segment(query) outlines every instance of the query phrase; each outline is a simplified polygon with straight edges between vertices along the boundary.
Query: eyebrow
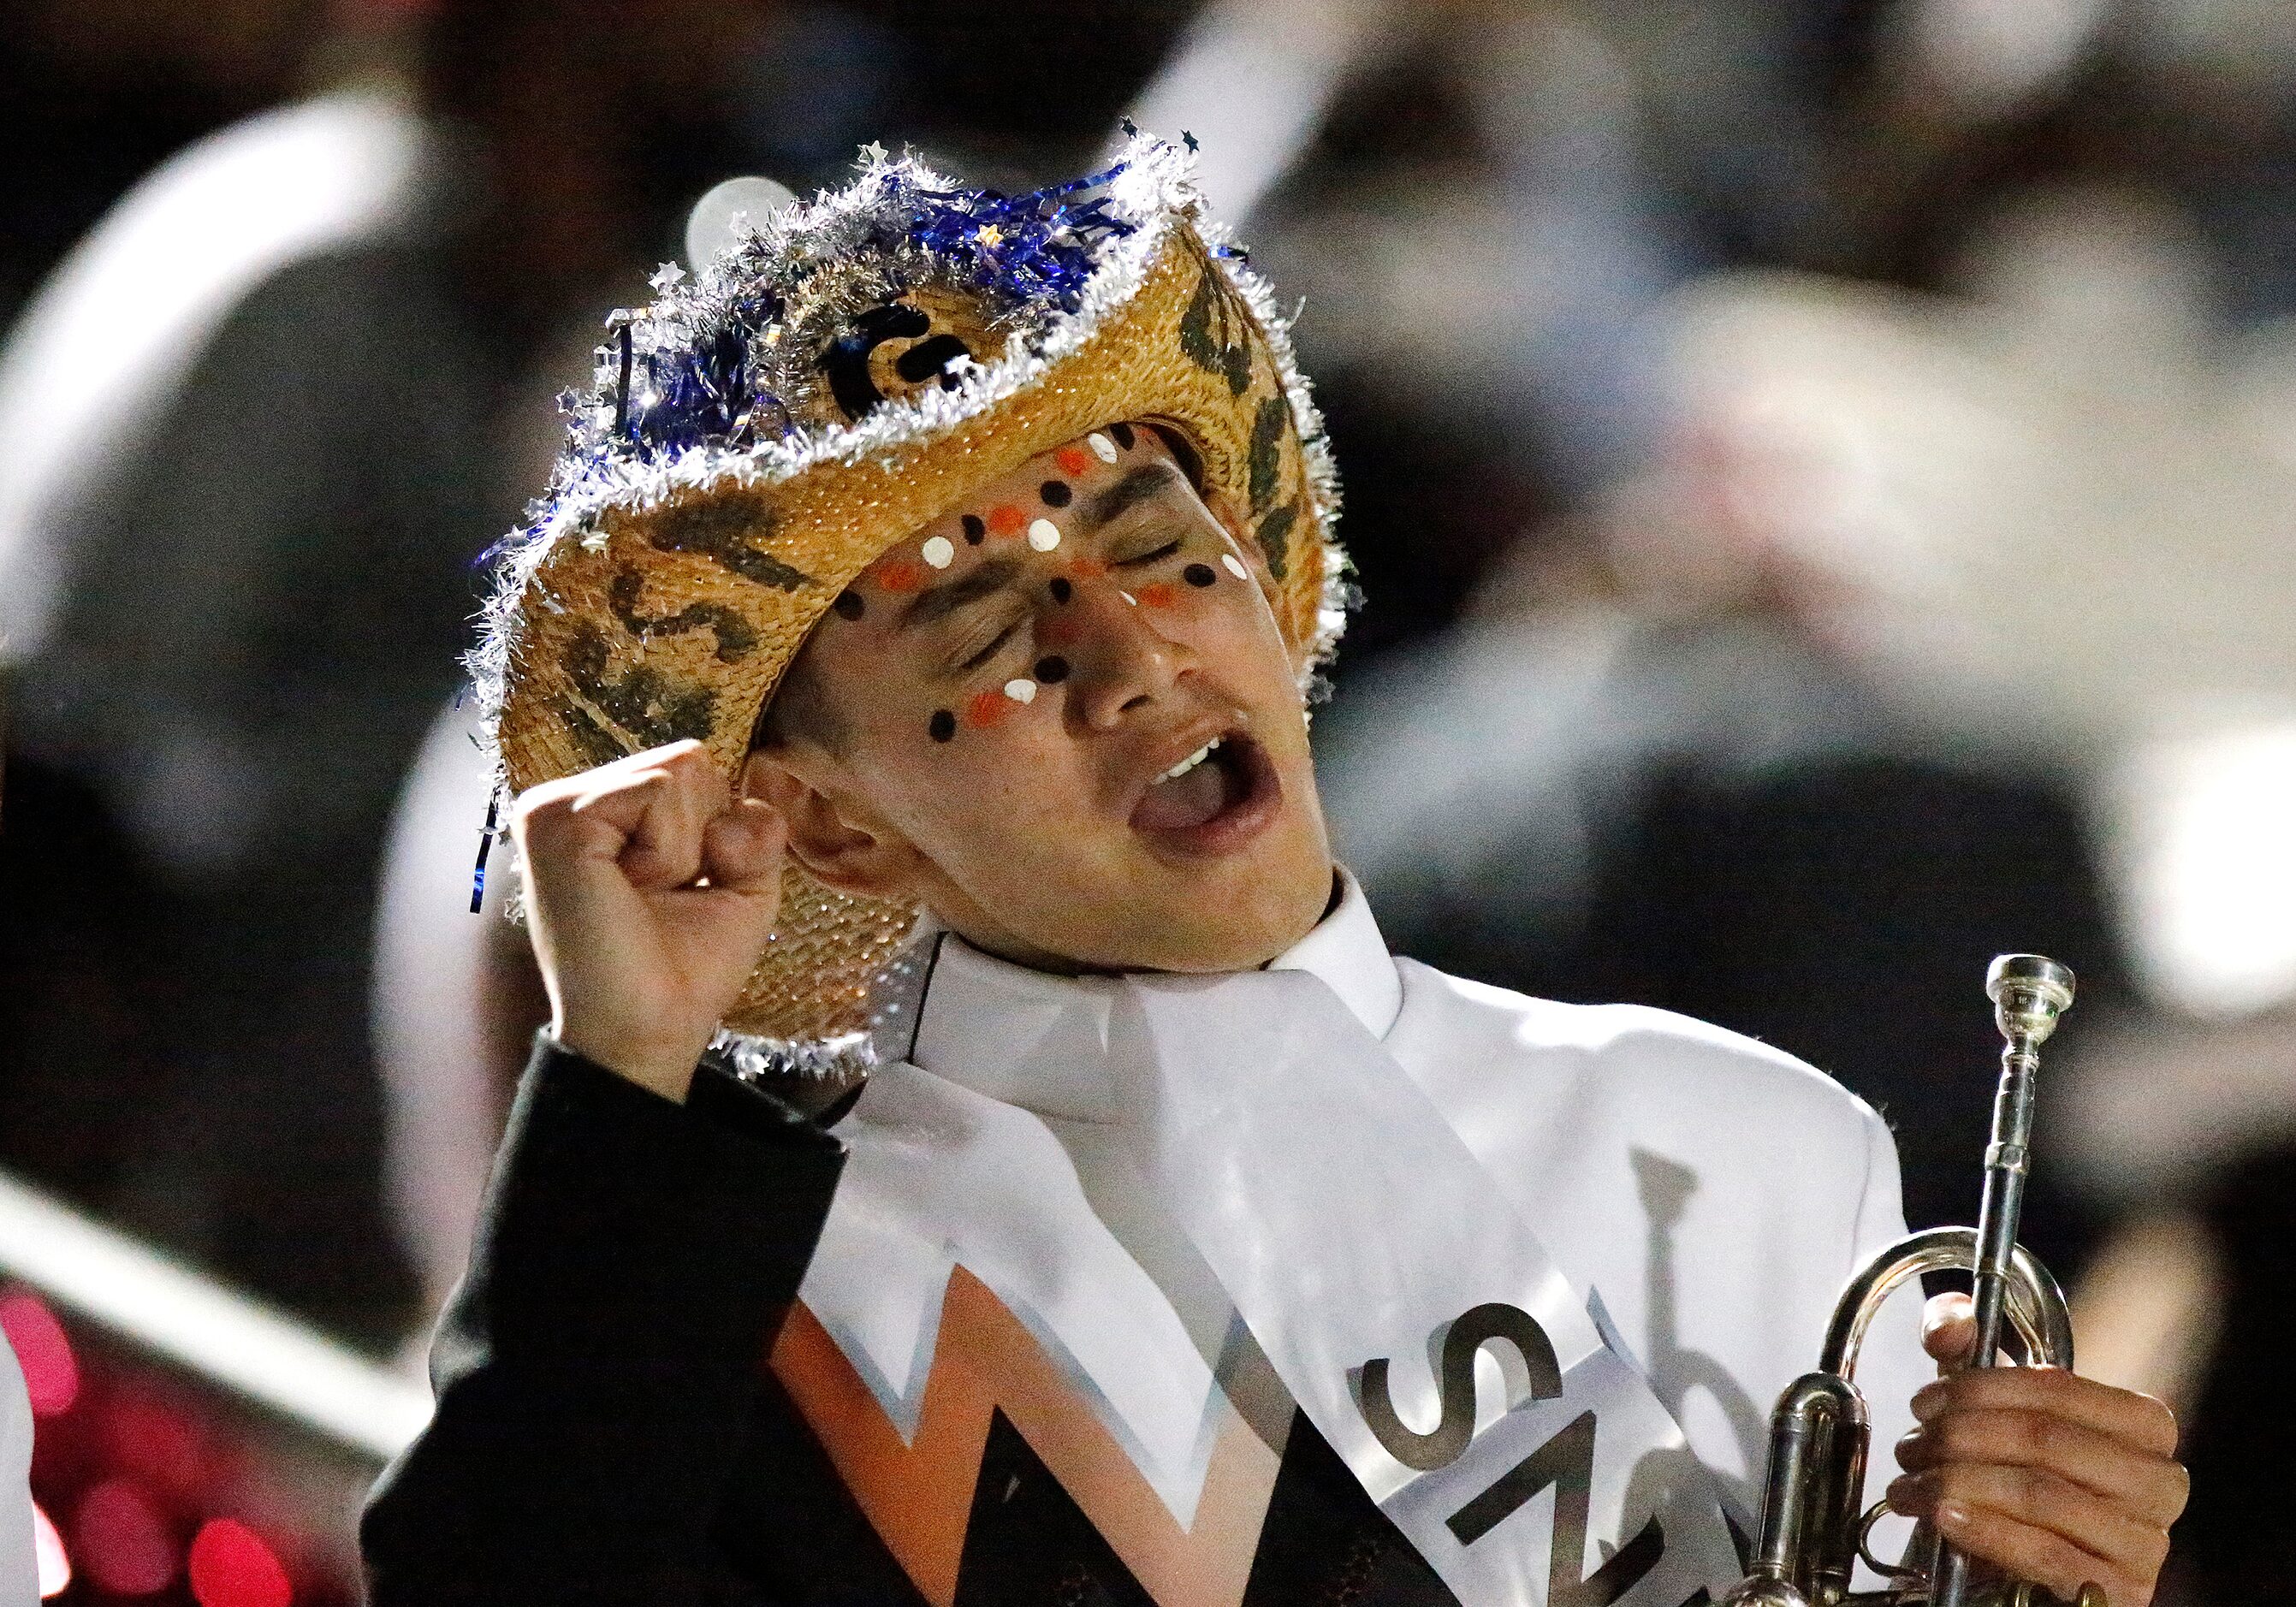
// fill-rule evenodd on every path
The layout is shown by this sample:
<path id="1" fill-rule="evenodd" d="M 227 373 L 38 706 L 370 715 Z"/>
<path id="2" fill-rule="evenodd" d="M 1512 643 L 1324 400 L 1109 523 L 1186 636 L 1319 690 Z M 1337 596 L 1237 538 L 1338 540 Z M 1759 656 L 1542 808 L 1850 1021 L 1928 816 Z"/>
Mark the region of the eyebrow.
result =
<path id="1" fill-rule="evenodd" d="M 1164 461 L 1135 468 L 1087 501 L 1080 525 L 1087 532 L 1107 524 L 1132 508 L 1160 495 L 1169 488 L 1187 484 L 1175 465 Z"/>
<path id="2" fill-rule="evenodd" d="M 907 603 L 898 619 L 896 629 L 906 630 L 932 623 L 971 603 L 1001 590 L 1018 577 L 1021 567 L 1017 558 L 991 559 L 956 579 L 924 590 Z"/>

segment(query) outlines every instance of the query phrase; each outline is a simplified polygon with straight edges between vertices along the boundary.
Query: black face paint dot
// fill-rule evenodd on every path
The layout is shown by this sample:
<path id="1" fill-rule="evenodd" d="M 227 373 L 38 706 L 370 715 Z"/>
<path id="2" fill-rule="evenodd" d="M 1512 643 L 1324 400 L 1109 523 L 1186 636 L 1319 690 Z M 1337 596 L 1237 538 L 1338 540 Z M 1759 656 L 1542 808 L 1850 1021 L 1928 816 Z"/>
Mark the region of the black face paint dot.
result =
<path id="1" fill-rule="evenodd" d="M 954 737 L 956 728 L 955 715 L 947 709 L 939 709 L 932 714 L 929 722 L 929 733 L 932 740 L 938 742 L 947 742 Z"/>
<path id="2" fill-rule="evenodd" d="M 1183 578 L 1191 586 L 1198 587 L 1209 587 L 1216 583 L 1217 575 L 1210 566 L 1200 562 L 1187 564 L 1183 571 Z"/>
<path id="3" fill-rule="evenodd" d="M 1135 444 L 1135 432 L 1131 425 L 1125 422 L 1117 422 L 1111 425 L 1108 432 L 1114 439 L 1120 449 L 1129 451 Z"/>
<path id="4" fill-rule="evenodd" d="M 1072 583 L 1065 577 L 1055 577 L 1049 584 L 1050 594 L 1056 603 L 1064 604 L 1070 602 L 1073 594 Z"/>
<path id="5" fill-rule="evenodd" d="M 1070 668 L 1067 660 L 1060 655 L 1048 655 L 1037 660 L 1034 667 L 1035 678 L 1044 684 L 1057 684 L 1067 677 Z"/>
<path id="6" fill-rule="evenodd" d="M 840 592 L 832 603 L 833 610 L 841 618 L 849 621 L 861 619 L 865 611 L 865 601 L 857 593 L 849 589 Z"/>
<path id="7" fill-rule="evenodd" d="M 986 529 L 983 520 L 978 515 L 968 513 L 962 516 L 961 522 L 964 537 L 968 545 L 979 545 L 984 538 Z"/>
<path id="8" fill-rule="evenodd" d="M 1040 487 L 1040 498 L 1046 505 L 1056 508 L 1067 506 L 1072 499 L 1072 490 L 1066 482 L 1056 480 L 1045 481 Z"/>

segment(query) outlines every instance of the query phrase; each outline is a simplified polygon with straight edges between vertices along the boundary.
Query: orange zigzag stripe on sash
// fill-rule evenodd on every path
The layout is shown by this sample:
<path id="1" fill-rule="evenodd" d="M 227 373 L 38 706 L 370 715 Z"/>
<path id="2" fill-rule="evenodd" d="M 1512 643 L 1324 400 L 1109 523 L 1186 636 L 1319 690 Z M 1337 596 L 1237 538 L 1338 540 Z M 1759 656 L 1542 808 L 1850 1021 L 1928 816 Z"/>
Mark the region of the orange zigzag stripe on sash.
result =
<path id="1" fill-rule="evenodd" d="M 950 1274 L 915 1439 L 906 1443 L 837 1343 L 803 1303 L 794 1305 L 771 1354 L 769 1364 L 865 1513 L 911 1579 L 935 1607 L 953 1607 L 968 1517 L 994 1409 L 1000 1408 L 1159 1607 L 1235 1607 L 1243 1595 L 1280 1460 L 1215 1390 L 1220 1421 L 1192 1528 L 1183 1528 L 1084 1398 L 1045 1354 L 1035 1338 L 986 1286 L 960 1266 Z"/>

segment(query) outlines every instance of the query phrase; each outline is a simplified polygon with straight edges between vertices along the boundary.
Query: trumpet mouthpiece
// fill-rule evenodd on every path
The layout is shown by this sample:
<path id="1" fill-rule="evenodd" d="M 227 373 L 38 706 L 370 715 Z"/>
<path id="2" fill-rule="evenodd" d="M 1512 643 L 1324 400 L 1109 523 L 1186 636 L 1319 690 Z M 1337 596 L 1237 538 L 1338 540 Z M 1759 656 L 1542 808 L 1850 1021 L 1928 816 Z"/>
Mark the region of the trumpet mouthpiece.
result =
<path id="1" fill-rule="evenodd" d="M 1985 990 L 1996 1006 L 1997 1022 L 2003 1036 L 2038 1045 L 2051 1034 L 2060 1015 L 2072 1005 L 2076 978 L 2070 968 L 2038 955 L 2011 954 L 1996 956 L 1988 969 Z"/>

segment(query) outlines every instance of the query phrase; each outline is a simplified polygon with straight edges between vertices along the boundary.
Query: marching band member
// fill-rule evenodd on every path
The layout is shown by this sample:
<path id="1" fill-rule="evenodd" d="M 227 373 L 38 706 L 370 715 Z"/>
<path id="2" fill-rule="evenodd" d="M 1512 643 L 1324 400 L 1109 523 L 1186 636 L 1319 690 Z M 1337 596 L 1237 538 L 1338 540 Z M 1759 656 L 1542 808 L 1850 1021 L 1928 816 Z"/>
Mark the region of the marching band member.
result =
<path id="1" fill-rule="evenodd" d="M 1679 1016 L 1522 998 L 1396 958 L 1327 843 L 1308 756 L 1307 700 L 1347 598 L 1328 447 L 1268 291 L 1202 211 L 1180 151 L 1136 136 L 1108 172 L 1019 198 L 973 191 L 874 152 L 852 186 L 771 218 L 693 282 L 666 269 L 653 307 L 617 319 L 551 490 L 509 545 L 478 669 L 514 808 L 533 939 L 554 1005 L 512 1114 L 472 1265 L 436 1346 L 437 1419 L 377 1488 L 363 1530 L 377 1602 L 1566 1603 L 1683 1607 L 1728 1589 L 1755 1513 L 1765 1406 L 1808 1363 L 1845 1275 L 1903 1227 L 1892 1141 L 1875 1114 L 1789 1055 Z M 2115 1607 L 2147 1602 L 2184 1490 L 2170 1420 L 2155 1402 L 2040 1368 L 1934 1377 L 1910 1308 L 1867 1358 L 1893 1502 L 1971 1550 L 2069 1595 L 2094 1582 Z"/>

